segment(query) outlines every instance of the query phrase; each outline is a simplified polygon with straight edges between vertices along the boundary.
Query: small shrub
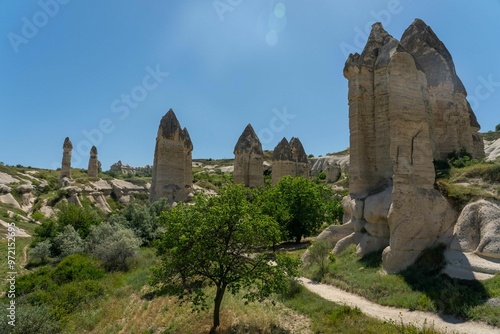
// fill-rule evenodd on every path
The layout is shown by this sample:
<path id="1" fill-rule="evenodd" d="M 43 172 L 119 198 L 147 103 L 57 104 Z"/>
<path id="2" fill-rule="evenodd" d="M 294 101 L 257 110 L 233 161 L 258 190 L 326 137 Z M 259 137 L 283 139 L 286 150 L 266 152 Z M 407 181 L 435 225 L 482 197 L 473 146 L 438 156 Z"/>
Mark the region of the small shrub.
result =
<path id="1" fill-rule="evenodd" d="M 67 256 L 72 254 L 83 253 L 84 251 L 85 244 L 83 240 L 73 226 L 68 225 L 64 227 L 63 232 L 58 234 L 53 240 L 54 247 L 56 250 L 56 254 L 63 258 Z"/>
<path id="2" fill-rule="evenodd" d="M 87 239 L 88 245 L 88 252 L 93 256 L 102 261 L 103 264 L 106 270 L 110 271 L 119 270 L 128 270 L 128 261 L 134 257 L 138 253 L 141 240 L 135 235 L 133 231 L 120 225 L 105 222 L 97 226 L 93 226 Z"/>
<path id="3" fill-rule="evenodd" d="M 327 272 L 329 263 L 335 261 L 334 257 L 330 255 L 333 248 L 333 244 L 326 240 L 320 240 L 313 243 L 309 250 L 309 254 L 308 261 L 307 265 L 309 268 L 314 265 L 318 267 L 318 270 L 313 275 L 314 280 L 321 281 L 324 276 Z"/>
<path id="4" fill-rule="evenodd" d="M 51 255 L 51 249 L 52 245 L 50 241 L 49 240 L 45 240 L 45 241 L 38 242 L 35 246 L 28 251 L 28 256 L 30 260 L 30 262 L 34 262 L 32 261 L 37 259 L 40 264 L 45 264 L 48 260 Z"/>
<path id="5" fill-rule="evenodd" d="M 69 283 L 73 281 L 94 280 L 104 277 L 104 271 L 96 260 L 81 254 L 74 254 L 68 256 L 57 265 L 51 276 L 54 281 L 59 284 Z"/>
<path id="6" fill-rule="evenodd" d="M 60 333 L 61 331 L 60 327 L 55 317 L 51 313 L 49 307 L 46 305 L 32 305 L 24 303 L 17 307 L 15 326 L 11 326 L 7 324 L 8 319 L 4 313 L 4 307 L 2 307 L 2 320 L 0 320 L 0 325 L 2 329 L 10 328 L 10 334 L 53 334 Z"/>

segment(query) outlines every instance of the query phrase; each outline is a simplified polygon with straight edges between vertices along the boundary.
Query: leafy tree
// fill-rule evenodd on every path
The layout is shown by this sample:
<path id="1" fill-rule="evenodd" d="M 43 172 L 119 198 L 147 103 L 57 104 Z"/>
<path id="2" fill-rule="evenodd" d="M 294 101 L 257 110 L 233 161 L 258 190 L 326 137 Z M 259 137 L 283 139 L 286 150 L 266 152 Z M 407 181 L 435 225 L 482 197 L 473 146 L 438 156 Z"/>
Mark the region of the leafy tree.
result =
<path id="1" fill-rule="evenodd" d="M 181 204 L 161 216 L 166 229 L 158 245 L 158 253 L 163 262 L 154 269 L 152 283 L 160 289 L 172 292 L 193 302 L 194 308 L 206 308 L 205 286 L 216 286 L 216 294 L 214 300 L 213 323 L 210 333 L 214 333 L 220 324 L 220 308 L 225 292 L 229 291 L 232 295 L 244 290 L 244 298 L 248 301 L 262 300 L 272 293 L 286 290 L 289 276 L 296 276 L 298 262 L 283 256 L 273 256 L 274 262 L 270 262 L 271 258 L 263 252 L 281 239 L 279 224 L 270 217 L 261 213 L 259 207 L 248 200 L 252 195 L 252 191 L 240 185 L 229 185 L 222 188 L 218 197 L 209 197 L 202 195 L 196 197 L 194 207 Z"/>
<path id="2" fill-rule="evenodd" d="M 134 232 L 142 241 L 142 245 L 148 245 L 160 235 L 161 231 L 161 226 L 159 222 L 159 217 L 163 211 L 169 210 L 170 206 L 166 199 L 161 199 L 150 204 L 149 202 L 142 205 L 134 202 L 127 205 L 122 214 L 114 215 L 110 217 L 110 222 L 120 224 L 134 231 Z"/>
<path id="3" fill-rule="evenodd" d="M 128 270 L 128 260 L 132 258 L 138 253 L 141 240 L 135 235 L 133 231 L 120 225 L 112 224 L 105 222 L 96 226 L 92 226 L 89 234 L 86 240 L 88 253 L 93 256 L 102 261 L 103 265 L 108 271 L 119 270 Z"/>
<path id="4" fill-rule="evenodd" d="M 76 231 L 84 238 L 88 235 L 91 227 L 100 223 L 103 219 L 102 215 L 98 212 L 89 206 L 81 206 L 70 203 L 62 203 L 58 206 L 59 210 L 57 216 L 57 220 L 59 229 L 62 230 L 63 227 L 69 225 L 73 226 Z"/>
<path id="5" fill-rule="evenodd" d="M 46 263 L 49 258 L 51 254 L 51 243 L 48 239 L 44 241 L 38 242 L 35 246 L 28 251 L 28 255 L 30 259 L 30 263 L 32 259 L 39 259 L 40 263 L 42 264 Z"/>
<path id="6" fill-rule="evenodd" d="M 63 258 L 71 254 L 83 253 L 84 251 L 85 245 L 84 241 L 77 232 L 72 225 L 68 225 L 64 227 L 63 232 L 59 233 L 53 240 L 53 249 L 55 248 L 58 256 L 59 254 L 61 258 Z"/>
<path id="7" fill-rule="evenodd" d="M 287 240 L 294 239 L 296 243 L 299 243 L 303 237 L 309 236 L 320 228 L 323 223 L 328 218 L 329 210 L 329 206 L 333 200 L 331 189 L 302 177 L 295 177 L 287 176 L 280 179 L 274 188 L 270 188 L 270 194 L 263 205 L 266 212 L 274 216 L 282 227 L 286 234 Z"/>
<path id="8" fill-rule="evenodd" d="M 497 124 L 495 128 L 495 131 L 499 132 L 500 130 L 500 124 Z"/>
<path id="9" fill-rule="evenodd" d="M 313 243 L 309 250 L 306 262 L 307 266 L 316 265 L 318 266 L 318 272 L 314 275 L 317 280 L 320 281 L 328 270 L 328 264 L 334 261 L 335 258 L 331 254 L 334 244 L 327 240 L 318 240 Z"/>

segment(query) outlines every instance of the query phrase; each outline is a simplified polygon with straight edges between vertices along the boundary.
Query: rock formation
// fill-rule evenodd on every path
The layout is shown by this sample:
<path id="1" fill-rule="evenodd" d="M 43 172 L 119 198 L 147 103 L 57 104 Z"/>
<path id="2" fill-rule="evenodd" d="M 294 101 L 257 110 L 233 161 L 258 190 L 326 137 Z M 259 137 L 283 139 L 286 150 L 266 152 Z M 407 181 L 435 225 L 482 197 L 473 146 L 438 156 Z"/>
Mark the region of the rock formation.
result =
<path id="1" fill-rule="evenodd" d="M 63 145 L 63 152 L 62 165 L 60 173 L 60 181 L 64 178 L 71 178 L 71 159 L 73 146 L 69 138 L 70 137 L 66 137 L 64 142 Z"/>
<path id="2" fill-rule="evenodd" d="M 290 146 L 292 153 L 292 157 L 296 165 L 295 176 L 299 176 L 303 177 L 308 178 L 310 174 L 310 169 L 308 159 L 302 144 L 300 140 L 296 137 L 292 137 L 290 141 Z"/>
<path id="3" fill-rule="evenodd" d="M 261 143 L 254 130 L 250 124 L 248 124 L 236 143 L 234 150 L 235 159 L 234 168 L 234 183 L 239 183 L 249 187 L 255 187 L 263 184 L 263 152 Z"/>
<path id="4" fill-rule="evenodd" d="M 121 175 L 135 175 L 139 173 L 146 174 L 151 174 L 152 172 L 152 166 L 148 165 L 141 167 L 133 167 L 127 164 L 123 164 L 120 159 L 119 161 L 115 163 L 110 166 L 110 171 L 116 172 Z"/>
<path id="5" fill-rule="evenodd" d="M 401 42 L 389 35 L 379 23 L 374 24 L 363 53 L 349 56 L 344 69 L 344 75 L 349 81 L 350 169 L 349 197 L 343 202 L 351 217 L 347 225 L 352 229 L 353 233 L 337 242 L 334 251 L 339 252 L 351 243 L 357 244 L 357 252 L 361 255 L 383 249 L 383 264 L 386 271 L 390 273 L 401 271 L 414 262 L 423 249 L 442 243 L 450 243 L 457 214 L 447 200 L 434 188 L 435 176 L 433 159 L 446 159 L 450 153 L 464 149 L 476 157 L 483 157 L 481 136 L 477 133 L 479 126 L 466 99 L 466 91 L 456 74 L 451 56 L 442 43 L 425 23 L 417 19 L 405 32 Z"/>
<path id="6" fill-rule="evenodd" d="M 90 151 L 90 155 L 88 167 L 88 177 L 93 178 L 97 178 L 98 176 L 99 171 L 100 163 L 98 159 L 98 155 L 97 148 L 93 145 Z"/>
<path id="7" fill-rule="evenodd" d="M 170 203 L 187 200 L 192 190 L 192 177 L 191 154 L 193 146 L 186 128 L 182 129 L 173 110 L 171 108 L 161 120 L 156 141 L 150 198 L 151 201 L 164 197 L 168 199 Z"/>
<path id="8" fill-rule="evenodd" d="M 292 151 L 289 143 L 287 139 L 283 138 L 273 150 L 272 167 L 272 184 L 277 184 L 281 177 L 286 176 L 295 176 L 296 170 L 296 164 L 294 160 L 292 155 Z"/>
<path id="9" fill-rule="evenodd" d="M 310 168 L 307 156 L 303 147 L 299 139 L 294 137 L 293 136 L 289 143 L 284 137 L 273 150 L 272 175 L 272 183 L 275 184 L 284 176 L 295 176 L 309 177 L 310 172 Z"/>
<path id="10" fill-rule="evenodd" d="M 454 236 L 449 249 L 445 254 L 448 263 L 449 263 L 445 271 L 448 275 L 460 278 L 467 279 L 478 278 L 476 279 L 490 278 L 496 273 L 500 272 L 500 205 L 491 201 L 483 200 L 479 200 L 464 207 L 460 215 L 454 228 Z"/>
<path id="11" fill-rule="evenodd" d="M 464 149 L 478 159 L 485 156 L 482 136 L 478 133 L 480 126 L 466 98 L 467 93 L 463 84 L 457 76 L 452 58 L 448 50 L 431 29 L 422 20 L 416 19 L 413 23 L 404 33 L 400 45 L 413 56 L 418 66 L 426 75 L 428 96 L 430 104 L 432 123 L 432 139 L 434 159 L 447 159 L 449 153 Z"/>

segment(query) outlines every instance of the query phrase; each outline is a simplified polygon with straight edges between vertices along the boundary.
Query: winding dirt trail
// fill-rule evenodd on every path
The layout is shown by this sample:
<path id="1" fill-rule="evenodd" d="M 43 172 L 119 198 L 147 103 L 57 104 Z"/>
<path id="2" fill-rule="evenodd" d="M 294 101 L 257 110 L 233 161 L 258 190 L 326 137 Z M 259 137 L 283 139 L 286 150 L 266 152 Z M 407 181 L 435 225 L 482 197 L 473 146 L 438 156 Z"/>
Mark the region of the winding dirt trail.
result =
<path id="1" fill-rule="evenodd" d="M 317 294 L 323 298 L 337 303 L 353 307 L 357 307 L 364 313 L 372 317 L 383 320 L 393 320 L 399 323 L 411 324 L 421 327 L 430 327 L 432 324 L 435 329 L 448 333 L 473 334 L 500 334 L 500 328 L 489 326 L 483 323 L 467 321 L 467 322 L 452 316 L 440 316 L 434 313 L 418 311 L 412 311 L 379 305 L 357 295 L 345 291 L 330 285 L 313 282 L 309 279 L 302 277 L 298 280 L 309 290 Z"/>

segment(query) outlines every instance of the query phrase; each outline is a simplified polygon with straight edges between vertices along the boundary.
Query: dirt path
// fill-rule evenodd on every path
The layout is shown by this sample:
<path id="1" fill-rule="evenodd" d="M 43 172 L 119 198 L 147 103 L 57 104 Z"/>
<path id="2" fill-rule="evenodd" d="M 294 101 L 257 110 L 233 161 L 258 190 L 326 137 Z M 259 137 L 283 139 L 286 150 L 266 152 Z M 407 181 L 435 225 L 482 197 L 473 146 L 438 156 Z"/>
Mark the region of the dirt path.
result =
<path id="1" fill-rule="evenodd" d="M 384 320 L 393 320 L 399 323 L 402 321 L 406 324 L 412 324 L 420 327 L 433 325 L 435 329 L 448 333 L 473 334 L 500 334 L 500 328 L 492 327 L 482 323 L 474 322 L 464 322 L 463 320 L 450 316 L 440 316 L 431 312 L 413 311 L 379 305 L 357 295 L 342 290 L 333 286 L 313 282 L 309 279 L 302 277 L 299 280 L 307 289 L 317 294 L 323 298 L 337 303 L 359 308 L 364 313 L 372 317 Z"/>
<path id="2" fill-rule="evenodd" d="M 27 246 L 24 246 L 23 251 L 23 259 L 20 265 L 21 268 L 24 268 L 26 266 L 28 258 L 27 252 L 28 252 L 29 245 L 25 245 Z"/>

